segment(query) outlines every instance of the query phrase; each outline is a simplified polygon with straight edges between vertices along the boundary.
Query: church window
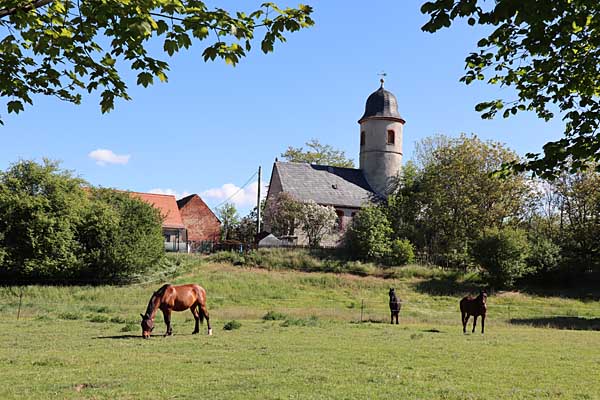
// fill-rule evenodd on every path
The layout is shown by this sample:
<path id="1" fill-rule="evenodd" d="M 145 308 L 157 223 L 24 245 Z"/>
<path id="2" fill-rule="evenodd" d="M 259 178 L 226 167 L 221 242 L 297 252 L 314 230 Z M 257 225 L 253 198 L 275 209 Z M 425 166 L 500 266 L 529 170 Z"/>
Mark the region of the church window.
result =
<path id="1" fill-rule="evenodd" d="M 363 146 L 365 145 L 365 132 L 363 131 L 361 131 L 360 141 L 360 145 Z"/>
<path id="2" fill-rule="evenodd" d="M 395 142 L 395 132 L 392 130 L 388 130 L 387 133 L 387 144 L 389 144 L 393 145 Z"/>

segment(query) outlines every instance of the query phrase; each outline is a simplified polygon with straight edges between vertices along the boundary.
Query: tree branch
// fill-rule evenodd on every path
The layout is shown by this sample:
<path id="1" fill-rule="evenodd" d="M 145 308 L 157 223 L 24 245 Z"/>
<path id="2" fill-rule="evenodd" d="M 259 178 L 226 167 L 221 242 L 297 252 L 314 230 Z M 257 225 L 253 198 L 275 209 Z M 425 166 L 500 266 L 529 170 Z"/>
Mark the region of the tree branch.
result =
<path id="1" fill-rule="evenodd" d="M 1 18 L 15 14 L 18 11 L 25 11 L 25 12 L 42 7 L 48 4 L 53 2 L 55 0 L 36 0 L 27 5 L 6 9 L 0 9 L 0 18 Z"/>

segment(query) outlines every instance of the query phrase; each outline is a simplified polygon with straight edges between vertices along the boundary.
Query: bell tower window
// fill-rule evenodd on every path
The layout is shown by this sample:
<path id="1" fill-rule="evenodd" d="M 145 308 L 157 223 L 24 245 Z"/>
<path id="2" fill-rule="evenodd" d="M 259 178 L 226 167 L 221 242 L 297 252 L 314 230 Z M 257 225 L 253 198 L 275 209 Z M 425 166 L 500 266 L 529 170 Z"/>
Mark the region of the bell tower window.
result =
<path id="1" fill-rule="evenodd" d="M 361 131 L 360 140 L 360 145 L 363 146 L 365 145 L 365 132 L 363 131 Z"/>
<path id="2" fill-rule="evenodd" d="M 395 134 L 394 130 L 388 130 L 387 133 L 387 143 L 388 145 L 392 145 L 395 144 Z"/>

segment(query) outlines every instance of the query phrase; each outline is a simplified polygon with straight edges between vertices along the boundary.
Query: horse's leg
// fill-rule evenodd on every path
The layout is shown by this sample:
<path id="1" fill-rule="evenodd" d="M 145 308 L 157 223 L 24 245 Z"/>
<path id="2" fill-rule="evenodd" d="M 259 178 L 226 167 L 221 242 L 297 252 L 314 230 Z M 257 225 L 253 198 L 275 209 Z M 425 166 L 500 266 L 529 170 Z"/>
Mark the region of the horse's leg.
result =
<path id="1" fill-rule="evenodd" d="M 162 310 L 164 318 L 165 323 L 167 327 L 167 332 L 166 330 L 165 336 L 169 336 L 172 335 L 171 318 L 171 310 L 167 309 L 163 309 L 165 310 Z"/>
<path id="2" fill-rule="evenodd" d="M 390 320 L 390 324 L 393 324 L 394 318 L 394 312 L 392 311 L 390 311 L 390 316 L 391 314 Z"/>
<path id="3" fill-rule="evenodd" d="M 208 334 L 208 335 L 212 335 L 212 331 L 209 318 L 209 314 L 205 304 L 199 304 L 199 307 L 200 311 L 203 315 L 207 322 Z"/>
<path id="4" fill-rule="evenodd" d="M 474 320 L 473 324 L 472 333 L 476 332 L 475 331 L 476 323 L 478 315 L 474 315 Z"/>
<path id="5" fill-rule="evenodd" d="M 482 329 L 481 330 L 481 334 L 484 334 L 484 326 L 485 318 L 485 314 L 482 314 L 481 317 L 481 325 Z"/>
<path id="6" fill-rule="evenodd" d="M 194 304 L 190 309 L 195 319 L 195 328 L 192 334 L 196 334 L 199 333 L 199 322 L 200 318 L 199 313 L 199 306 L 198 304 Z"/>
<path id="7" fill-rule="evenodd" d="M 396 312 L 395 314 L 396 324 L 399 324 L 399 312 Z"/>
<path id="8" fill-rule="evenodd" d="M 463 333 L 466 334 L 466 326 L 469 318 L 469 314 L 468 314 L 464 312 L 463 311 L 462 315 Z"/>

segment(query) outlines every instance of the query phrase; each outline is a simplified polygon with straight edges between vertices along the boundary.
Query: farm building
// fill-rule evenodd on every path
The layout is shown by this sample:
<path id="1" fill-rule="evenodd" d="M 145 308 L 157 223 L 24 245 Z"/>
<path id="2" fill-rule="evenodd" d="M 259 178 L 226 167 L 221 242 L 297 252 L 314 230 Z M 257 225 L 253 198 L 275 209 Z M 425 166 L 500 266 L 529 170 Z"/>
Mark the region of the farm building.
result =
<path id="1" fill-rule="evenodd" d="M 375 198 L 384 198 L 389 194 L 394 178 L 400 173 L 402 158 L 403 127 L 406 121 L 399 115 L 396 96 L 384 89 L 382 79 L 380 88 L 370 95 L 366 101 L 365 112 L 359 120 L 360 159 L 358 168 L 344 168 L 313 164 L 276 161 L 273 166 L 267 197 L 267 203 L 276 199 L 279 193 L 286 192 L 298 201 L 305 202 L 312 200 L 321 205 L 333 206 L 338 216 L 338 231 L 323 240 L 322 246 L 339 246 L 342 234 L 356 212 Z M 301 230 L 294 233 L 294 239 L 298 245 L 307 245 L 308 239 Z M 265 228 L 268 232 L 271 228 L 266 224 Z"/>
<path id="2" fill-rule="evenodd" d="M 163 219 L 162 229 L 165 242 L 165 250 L 169 251 L 184 252 L 188 252 L 187 235 L 187 231 L 182 219 L 175 196 L 159 194 L 134 192 L 129 192 L 130 195 L 138 198 L 158 209 Z"/>
<path id="3" fill-rule="evenodd" d="M 182 221 L 187 230 L 187 239 L 194 250 L 204 242 L 215 242 L 219 240 L 221 226 L 221 222 L 201 198 L 197 194 L 193 194 L 176 201 Z"/>

